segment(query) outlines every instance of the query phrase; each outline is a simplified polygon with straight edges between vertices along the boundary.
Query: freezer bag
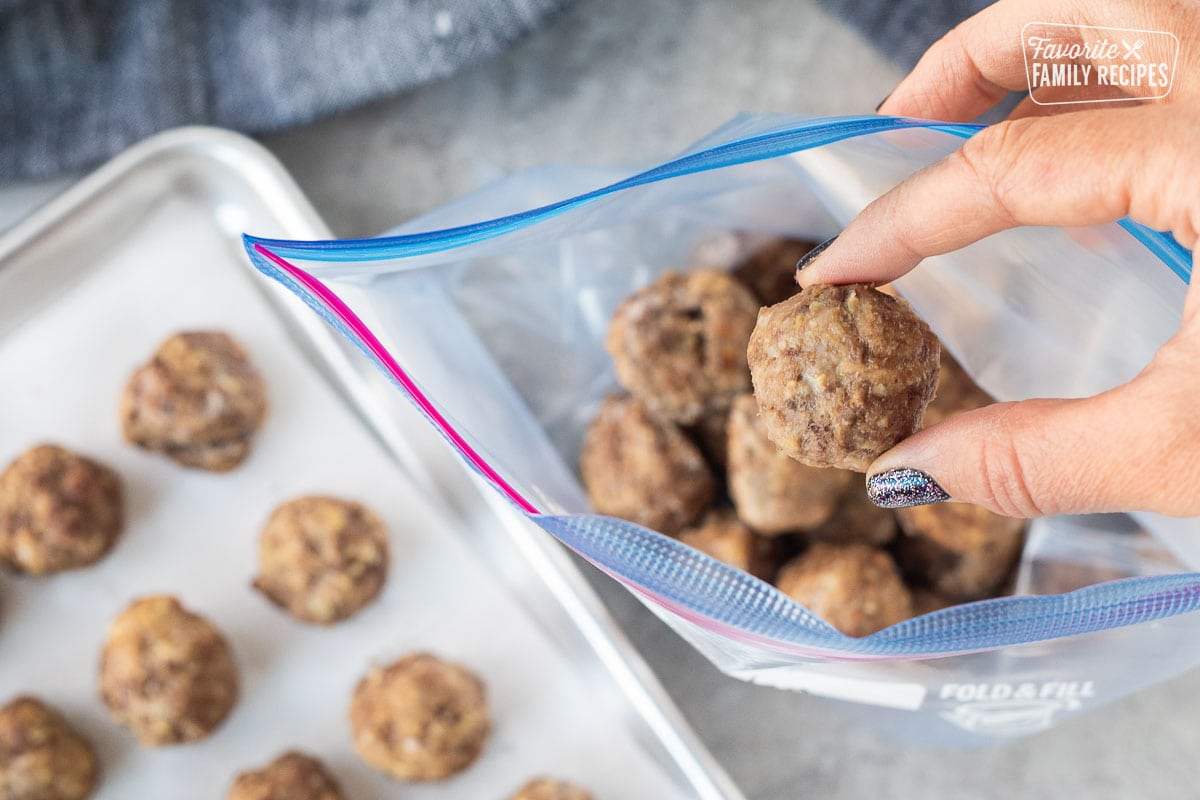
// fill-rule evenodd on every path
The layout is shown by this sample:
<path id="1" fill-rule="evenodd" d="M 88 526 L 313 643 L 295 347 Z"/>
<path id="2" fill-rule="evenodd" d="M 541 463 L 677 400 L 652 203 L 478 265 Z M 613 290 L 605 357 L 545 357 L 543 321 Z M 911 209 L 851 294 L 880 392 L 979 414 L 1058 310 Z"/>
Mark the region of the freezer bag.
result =
<path id="1" fill-rule="evenodd" d="M 296 293 L 391 377 L 475 472 L 547 532 L 621 583 L 726 673 L 748 681 L 859 703 L 874 725 L 937 744 L 983 744 L 1036 731 L 1200 664 L 1200 573 L 1200 520 L 1154 516 L 1051 518 L 1033 523 L 1019 587 L 1028 594 L 966 604 L 909 620 L 864 638 L 846 637 L 771 586 L 652 530 L 591 512 L 574 469 L 584 431 L 604 395 L 615 388 L 611 362 L 602 344 L 609 317 L 619 301 L 668 269 L 686 268 L 691 254 L 729 230 L 820 239 L 837 231 L 868 203 L 918 169 L 949 154 L 980 127 L 876 116 L 827 117 L 741 116 L 673 159 L 640 171 L 552 166 L 513 175 L 376 239 L 312 242 L 245 238 L 255 267 Z M 1090 395 L 1131 379 L 1179 326 L 1192 256 L 1169 236 L 1126 220 L 1116 224 L 1074 229 L 1023 228 L 999 234 L 955 253 L 929 260 L 896 284 L 976 380 L 999 400 Z M 1079 574 L 1119 580 L 1080 587 Z"/>

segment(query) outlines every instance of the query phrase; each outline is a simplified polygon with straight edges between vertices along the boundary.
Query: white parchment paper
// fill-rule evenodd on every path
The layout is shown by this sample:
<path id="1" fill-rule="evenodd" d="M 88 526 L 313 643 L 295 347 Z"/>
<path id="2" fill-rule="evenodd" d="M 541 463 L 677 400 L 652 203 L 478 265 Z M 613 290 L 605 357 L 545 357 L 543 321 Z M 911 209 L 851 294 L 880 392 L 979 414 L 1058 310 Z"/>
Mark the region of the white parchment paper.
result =
<path id="1" fill-rule="evenodd" d="M 262 765 L 286 748 L 301 748 L 325 760 L 352 800 L 505 797 L 531 775 L 550 774 L 580 783 L 601 798 L 676 798 L 685 796 L 633 739 L 610 692 L 591 692 L 570 656 L 539 630 L 442 513 L 420 496 L 289 340 L 243 264 L 198 205 L 181 198 L 165 203 L 119 247 L 107 253 L 80 253 L 80 281 L 0 343 L 0 464 L 40 441 L 63 444 L 115 467 L 123 479 L 129 522 L 113 552 L 93 568 L 39 579 L 0 574 L 0 704 L 20 693 L 33 693 L 56 705 L 94 743 L 102 762 L 101 800 L 222 798 L 236 771 Z M 97 694 L 98 655 L 110 621 L 132 599 L 149 593 L 170 593 L 214 622 L 230 639 L 242 677 L 242 697 L 228 720 L 209 739 L 193 744 L 147 751 L 110 720 Z M 247 463 L 227 475 L 188 470 L 122 442 L 116 408 L 124 382 L 168 334 L 189 329 L 223 329 L 242 341 L 267 379 L 271 412 Z M 470 666 L 487 682 L 494 733 L 481 759 L 468 772 L 443 784 L 400 786 L 359 763 L 350 743 L 346 713 L 352 688 L 367 669 L 415 650 L 428 650 Z M 393 567 L 380 599 L 348 621 L 327 630 L 296 623 L 252 590 L 258 532 L 274 506 L 310 491 L 362 500 L 379 514 L 389 528 Z"/>

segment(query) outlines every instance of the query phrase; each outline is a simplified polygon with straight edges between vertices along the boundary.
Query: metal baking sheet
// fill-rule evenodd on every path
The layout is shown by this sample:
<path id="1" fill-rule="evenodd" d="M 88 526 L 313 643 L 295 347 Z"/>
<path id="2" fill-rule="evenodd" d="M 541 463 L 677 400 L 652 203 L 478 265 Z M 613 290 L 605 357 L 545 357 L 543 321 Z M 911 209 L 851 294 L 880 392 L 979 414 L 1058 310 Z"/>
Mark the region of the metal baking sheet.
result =
<path id="1" fill-rule="evenodd" d="M 126 152 L 0 236 L 0 348 L 18 341 L 25 357 L 39 347 L 64 352 L 58 372 L 29 362 L 22 370 L 39 375 L 40 402 L 0 409 L 0 444 L 7 459 L 29 433 L 13 418 L 19 406 L 53 437 L 112 462 L 131 480 L 135 517 L 129 536 L 144 547 L 155 536 L 146 526 L 170 524 L 149 488 L 170 489 L 202 519 L 220 495 L 208 494 L 221 476 L 187 475 L 118 442 L 112 408 L 129 364 L 157 344 L 154 335 L 208 322 L 234 330 L 273 355 L 264 369 L 274 390 L 288 389 L 277 414 L 292 421 L 269 424 L 233 505 L 259 504 L 263 515 L 279 500 L 306 490 L 340 491 L 378 506 L 406 497 L 413 514 L 391 511 L 397 562 L 382 600 L 343 630 L 317 631 L 288 624 L 251 593 L 221 602 L 204 570 L 229 558 L 239 564 L 220 576 L 236 595 L 253 572 L 254 517 L 239 539 L 205 541 L 203 529 L 192 532 L 191 579 L 169 586 L 126 586 L 147 569 L 167 569 L 182 556 L 159 547 L 160 566 L 131 540 L 87 573 L 7 581 L 0 637 L 0 698 L 30 689 L 60 703 L 98 745 L 108 773 L 101 797 L 143 796 L 153 786 L 174 786 L 171 797 L 216 795 L 237 769 L 253 766 L 293 743 L 332 753 L 332 766 L 355 796 L 380 797 L 386 784 L 353 759 L 344 727 L 345 696 L 306 704 L 303 686 L 269 657 L 278 650 L 307 664 L 302 673 L 347 692 L 357 671 L 422 643 L 476 666 L 497 694 L 497 737 L 479 766 L 451 785 L 405 790 L 416 797 L 502 795 L 523 771 L 558 773 L 591 785 L 600 797 L 689 797 L 736 800 L 742 796 L 694 736 L 657 681 L 614 624 L 571 560 L 549 537 L 515 513 L 491 501 L 412 408 L 299 302 L 253 273 L 241 252 L 242 230 L 293 238 L 323 238 L 330 234 L 286 173 L 263 149 L 242 136 L 193 127 L 160 135 Z M 94 696 L 94 659 L 106 622 L 132 593 L 166 589 L 206 600 L 195 605 L 230 630 L 246 674 L 245 699 L 222 731 L 199 745 L 147 753 L 112 728 Z M 422 580 L 454 581 L 456 563 L 500 592 L 489 605 L 514 608 L 510 632 L 472 628 L 472 608 L 448 609 L 444 619 L 420 611 Z M 70 608 L 90 620 L 84 634 L 60 651 L 34 652 L 38 627 L 58 625 Z M 335 640 L 348 649 L 373 615 L 378 641 L 354 661 L 320 655 Z M 97 397 L 95 410 L 62 423 L 75 395 Z M 67 312 L 92 332 L 42 324 Z M 349 468 L 350 453 L 369 453 L 368 431 L 389 457 L 368 455 Z M 514 706 L 513 696 L 538 688 L 546 695 Z M 219 541 L 234 541 L 245 553 L 213 552 Z M 206 776 L 202 784 L 181 785 L 190 771 Z M 440 540 L 405 534 L 415 524 Z M 17 665 L 42 664 L 32 675 Z M 265 302 L 275 315 L 255 314 Z"/>

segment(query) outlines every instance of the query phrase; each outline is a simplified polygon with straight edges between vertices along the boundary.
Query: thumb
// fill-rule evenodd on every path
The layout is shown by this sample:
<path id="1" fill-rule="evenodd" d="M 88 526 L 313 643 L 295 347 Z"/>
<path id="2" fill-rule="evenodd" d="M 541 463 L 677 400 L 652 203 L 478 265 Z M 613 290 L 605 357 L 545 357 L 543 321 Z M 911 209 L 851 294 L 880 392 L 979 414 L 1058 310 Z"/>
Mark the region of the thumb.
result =
<path id="1" fill-rule="evenodd" d="M 1135 381 L 1091 398 L 1066 400 L 1043 399 L 997 404 L 953 417 L 914 435 L 877 459 L 868 470 L 867 491 L 874 503 L 890 509 L 950 500 L 972 503 L 1011 517 L 1033 517 L 1052 514 L 1145 510 L 1180 516 L 1200 515 L 1200 454 L 1200 427 L 1181 409 L 1179 385 L 1171 381 L 1173 371 L 1153 365 Z"/>

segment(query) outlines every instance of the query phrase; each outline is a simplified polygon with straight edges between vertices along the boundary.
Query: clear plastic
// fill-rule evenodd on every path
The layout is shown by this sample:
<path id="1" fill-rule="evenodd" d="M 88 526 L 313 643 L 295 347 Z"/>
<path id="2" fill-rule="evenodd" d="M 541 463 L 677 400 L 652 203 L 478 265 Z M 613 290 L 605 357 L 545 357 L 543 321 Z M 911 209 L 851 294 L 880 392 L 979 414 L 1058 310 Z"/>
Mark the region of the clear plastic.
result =
<path id="1" fill-rule="evenodd" d="M 726 673 L 742 679 L 862 703 L 876 725 L 940 743 L 984 743 L 1028 733 L 1200 664 L 1200 575 L 1185 572 L 1200 563 L 1200 520 L 1111 517 L 1052 518 L 1035 522 L 1024 554 L 1018 596 L 953 607 L 859 639 L 845 637 L 772 587 L 651 530 L 591 513 L 574 469 L 584 430 L 602 397 L 616 384 L 602 342 L 610 314 L 620 300 L 667 269 L 721 262 L 735 250 L 727 231 L 823 238 L 838 230 L 867 203 L 917 169 L 947 154 L 978 128 L 872 116 L 828 119 L 761 115 L 739 118 L 676 158 L 631 177 L 619 170 L 544 168 L 510 177 L 375 240 L 291 242 L 246 237 L 247 251 L 257 267 L 295 292 L 386 372 L 479 474 L 539 525 L 626 586 Z M 1010 231 L 925 264 L 897 285 L 982 386 L 1000 399 L 1089 395 L 1130 379 L 1179 326 L 1191 256 L 1167 236 L 1128 223 L 1080 229 L 1027 228 Z"/>

